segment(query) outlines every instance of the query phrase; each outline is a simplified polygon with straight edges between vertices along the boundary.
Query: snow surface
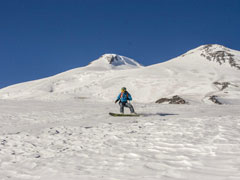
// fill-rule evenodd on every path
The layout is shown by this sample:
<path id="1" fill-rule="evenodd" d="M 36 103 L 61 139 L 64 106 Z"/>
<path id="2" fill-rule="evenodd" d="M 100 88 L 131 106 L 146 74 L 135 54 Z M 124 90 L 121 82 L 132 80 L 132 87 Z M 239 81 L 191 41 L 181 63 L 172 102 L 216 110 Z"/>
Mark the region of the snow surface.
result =
<path id="1" fill-rule="evenodd" d="M 239 105 L 225 105 L 221 106 L 213 105 L 166 105 L 139 103 L 133 103 L 135 109 L 143 115 L 139 117 L 109 117 L 108 112 L 117 112 L 120 108 L 113 103 L 101 102 L 97 103 L 86 100 L 56 102 L 0 100 L 0 179 L 23 180 L 53 180 L 57 179 L 66 180 L 82 179 L 87 180 L 137 180 L 193 180 L 240 180 L 240 116 Z"/>
<path id="2" fill-rule="evenodd" d="M 193 180 L 240 180 L 240 82 L 239 75 L 240 71 L 237 67 L 240 61 L 240 52 L 217 45 L 211 46 L 201 46 L 167 62 L 145 67 L 133 60 L 126 57 L 113 54 L 106 54 L 85 67 L 78 68 L 47 78 L 14 85 L 0 90 L 0 179 L 23 180 L 100 180 Z M 132 95 L 134 108 L 142 116 L 138 117 L 110 117 L 107 112 L 119 112 L 119 105 L 113 103 L 122 86 L 125 86 Z M 156 100 L 162 97 L 170 97 L 178 94 L 190 103 L 185 105 L 155 104 Z M 227 57 L 218 59 L 214 57 L 206 58 L 211 55 L 222 51 L 227 52 Z M 213 104 L 208 98 L 213 95 L 217 95 L 219 99 L 224 105 Z M 222 83 L 228 84 L 223 89 Z"/>

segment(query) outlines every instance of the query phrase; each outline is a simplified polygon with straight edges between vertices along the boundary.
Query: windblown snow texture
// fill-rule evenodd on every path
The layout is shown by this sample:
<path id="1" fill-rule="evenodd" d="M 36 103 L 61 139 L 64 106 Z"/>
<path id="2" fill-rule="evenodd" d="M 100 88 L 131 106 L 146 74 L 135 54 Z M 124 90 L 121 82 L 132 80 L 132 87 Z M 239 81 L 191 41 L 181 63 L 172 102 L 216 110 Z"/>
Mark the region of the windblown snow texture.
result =
<path id="1" fill-rule="evenodd" d="M 187 180 L 197 180 L 208 179 L 215 180 L 226 179 L 235 180 L 240 179 L 239 167 L 240 161 L 239 155 L 240 145 L 240 115 L 239 106 L 195 105 L 182 105 L 134 104 L 135 108 L 143 115 L 139 117 L 113 117 L 108 115 L 108 111 L 117 111 L 119 107 L 109 103 L 100 103 L 80 101 L 58 102 L 20 101 L 5 100 L 0 102 L 0 179 L 23 180 L 31 180 L 35 179 L 50 180 L 59 179 L 63 180 L 76 179 L 97 180 L 101 179 L 108 180 L 116 179 L 133 180 L 157 180 L 161 179 L 176 180 L 182 179 Z"/>

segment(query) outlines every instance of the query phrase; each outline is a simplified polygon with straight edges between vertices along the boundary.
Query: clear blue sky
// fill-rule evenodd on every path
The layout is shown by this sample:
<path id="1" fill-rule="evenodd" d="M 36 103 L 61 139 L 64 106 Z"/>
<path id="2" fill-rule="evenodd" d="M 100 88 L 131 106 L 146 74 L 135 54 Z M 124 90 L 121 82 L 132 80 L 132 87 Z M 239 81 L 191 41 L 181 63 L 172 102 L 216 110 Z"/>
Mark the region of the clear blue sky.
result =
<path id="1" fill-rule="evenodd" d="M 74 68 L 87 65 L 91 61 L 106 53 L 114 53 L 126 56 L 134 59 L 144 65 L 149 65 L 166 61 L 200 45 L 216 43 L 226 46 L 233 49 L 240 50 L 240 0 L 0 0 L 0 88 L 17 83 L 47 77 Z"/>

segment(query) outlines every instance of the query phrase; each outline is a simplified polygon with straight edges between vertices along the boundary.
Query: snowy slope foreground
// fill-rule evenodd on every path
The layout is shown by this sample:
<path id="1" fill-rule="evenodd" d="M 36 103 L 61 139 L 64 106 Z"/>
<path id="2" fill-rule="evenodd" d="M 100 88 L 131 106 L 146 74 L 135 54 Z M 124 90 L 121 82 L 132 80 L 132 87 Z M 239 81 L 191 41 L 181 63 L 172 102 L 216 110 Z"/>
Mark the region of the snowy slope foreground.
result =
<path id="1" fill-rule="evenodd" d="M 15 85 L 0 90 L 0 99 L 24 99 L 47 100 L 82 99 L 88 99 L 96 101 L 113 101 L 122 86 L 126 86 L 137 102 L 153 102 L 163 97 L 167 98 L 177 95 L 183 98 L 190 103 L 214 103 L 209 99 L 214 97 L 223 104 L 240 104 L 240 52 L 225 47 L 220 45 L 205 45 L 189 51 L 181 56 L 159 64 L 145 67 L 141 66 L 138 62 L 132 59 L 114 54 L 105 54 L 98 59 L 92 62 L 87 66 L 75 69 L 47 78 L 38 80 Z M 225 88 L 221 88 L 221 84 L 228 84 Z"/>
<path id="2" fill-rule="evenodd" d="M 12 101 L 0 101 L 0 179 L 23 180 L 53 180 L 57 179 L 66 180 L 97 180 L 101 179 L 108 180 L 180 180 L 240 180 L 240 174 L 239 168 L 240 162 L 240 115 L 239 106 L 183 105 L 184 106 L 174 105 L 142 104 L 134 104 L 136 109 L 142 113 L 142 117 L 120 118 L 109 116 L 107 112 L 119 110 L 111 103 L 83 103 L 78 101 L 62 102 Z"/>

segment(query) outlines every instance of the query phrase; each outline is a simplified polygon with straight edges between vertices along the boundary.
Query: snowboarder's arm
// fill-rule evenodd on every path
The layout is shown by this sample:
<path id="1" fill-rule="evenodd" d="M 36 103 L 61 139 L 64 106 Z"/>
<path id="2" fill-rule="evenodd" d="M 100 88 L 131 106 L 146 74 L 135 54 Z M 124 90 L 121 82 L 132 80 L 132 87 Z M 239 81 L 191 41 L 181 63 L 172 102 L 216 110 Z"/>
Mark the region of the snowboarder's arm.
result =
<path id="1" fill-rule="evenodd" d="M 116 103 L 120 100 L 121 94 L 122 93 L 120 93 L 117 98 L 115 102 Z"/>

